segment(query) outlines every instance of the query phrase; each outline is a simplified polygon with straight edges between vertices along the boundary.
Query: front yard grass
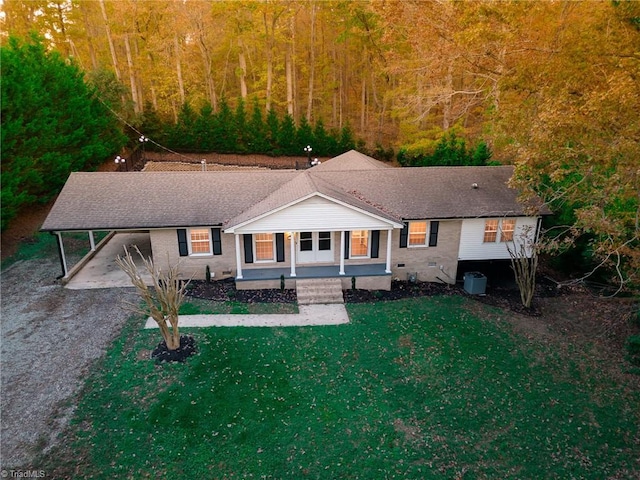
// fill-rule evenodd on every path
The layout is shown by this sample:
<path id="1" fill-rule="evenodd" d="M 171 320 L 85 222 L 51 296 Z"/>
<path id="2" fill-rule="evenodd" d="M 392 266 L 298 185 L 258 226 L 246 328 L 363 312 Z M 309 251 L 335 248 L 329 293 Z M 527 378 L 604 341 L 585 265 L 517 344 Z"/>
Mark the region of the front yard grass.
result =
<path id="1" fill-rule="evenodd" d="M 185 363 L 156 365 L 139 353 L 160 341 L 158 331 L 141 330 L 142 319 L 133 319 L 87 382 L 64 450 L 52 452 L 46 460 L 53 475 L 100 478 L 279 478 L 462 478 L 466 479 L 633 478 L 640 474 L 639 393 L 609 379 L 602 371 L 585 367 L 581 354 L 527 339 L 512 331 L 501 312 L 453 295 L 347 306 L 352 321 L 349 325 L 299 328 L 228 328 L 182 329 L 196 336 L 200 352 Z"/>

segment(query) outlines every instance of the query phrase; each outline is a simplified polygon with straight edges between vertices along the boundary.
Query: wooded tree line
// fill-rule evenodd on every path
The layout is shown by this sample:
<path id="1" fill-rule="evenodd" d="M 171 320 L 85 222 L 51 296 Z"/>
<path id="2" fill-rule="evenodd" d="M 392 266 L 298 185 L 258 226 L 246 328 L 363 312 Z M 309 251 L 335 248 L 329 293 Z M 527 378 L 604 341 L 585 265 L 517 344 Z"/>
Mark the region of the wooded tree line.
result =
<path id="1" fill-rule="evenodd" d="M 305 147 L 313 145 L 313 155 L 325 157 L 336 156 L 357 146 L 348 125 L 339 130 L 327 131 L 321 118 L 312 127 L 303 116 L 298 126 L 291 116 L 286 113 L 281 119 L 274 109 L 269 110 L 265 118 L 262 108 L 256 98 L 249 112 L 242 98 L 237 100 L 235 110 L 231 109 L 225 98 L 221 98 L 219 112 L 214 112 L 210 105 L 205 104 L 198 113 L 187 103 L 183 105 L 176 122 L 164 122 L 155 115 L 146 114 L 141 129 L 155 140 L 150 145 L 150 149 L 159 150 L 158 144 L 165 148 L 187 152 L 210 152 L 240 154 L 262 154 L 274 156 L 302 156 Z"/>
<path id="2" fill-rule="evenodd" d="M 51 47 L 78 64 L 107 101 L 132 125 L 141 126 L 153 114 L 164 120 L 176 121 L 186 103 L 198 113 L 205 105 L 218 115 L 226 97 L 235 110 L 237 97 L 252 106 L 257 101 L 266 117 L 274 109 L 280 118 L 289 115 L 297 125 L 321 121 L 329 132 L 350 125 L 356 138 L 361 138 L 370 146 L 378 144 L 430 156 L 452 127 L 470 146 L 485 142 L 495 159 L 517 165 L 513 183 L 528 193 L 542 194 L 566 226 L 562 240 L 580 240 L 586 246 L 581 251 L 589 259 L 605 260 L 626 282 L 639 272 L 640 125 L 637 113 L 640 109 L 640 1 L 468 2 L 405 0 L 372 1 L 270 0 L 250 2 L 98 0 L 4 0 L 3 33 L 23 36 L 32 28 L 47 38 Z"/>

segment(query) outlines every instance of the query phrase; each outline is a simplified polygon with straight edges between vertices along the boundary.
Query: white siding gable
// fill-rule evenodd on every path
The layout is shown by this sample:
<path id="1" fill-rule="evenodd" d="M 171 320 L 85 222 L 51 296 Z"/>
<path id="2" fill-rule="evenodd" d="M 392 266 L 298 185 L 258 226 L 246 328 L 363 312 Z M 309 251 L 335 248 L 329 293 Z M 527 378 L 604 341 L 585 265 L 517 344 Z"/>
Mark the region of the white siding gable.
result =
<path id="1" fill-rule="evenodd" d="M 394 228 L 393 223 L 361 211 L 355 208 L 346 206 L 318 195 L 314 195 L 304 200 L 264 216 L 234 229 L 234 233 L 282 232 L 291 231 L 329 231 L 352 230 L 380 230 Z"/>
<path id="2" fill-rule="evenodd" d="M 460 260 L 486 260 L 509 259 L 511 258 L 505 242 L 484 242 L 485 218 L 476 218 L 462 220 L 460 243 L 458 258 Z M 531 236 L 536 234 L 537 217 L 517 217 L 514 234 L 514 240 L 518 243 L 523 231 L 523 226 L 527 225 L 531 227 Z M 511 246 L 514 243 L 509 242 Z"/>

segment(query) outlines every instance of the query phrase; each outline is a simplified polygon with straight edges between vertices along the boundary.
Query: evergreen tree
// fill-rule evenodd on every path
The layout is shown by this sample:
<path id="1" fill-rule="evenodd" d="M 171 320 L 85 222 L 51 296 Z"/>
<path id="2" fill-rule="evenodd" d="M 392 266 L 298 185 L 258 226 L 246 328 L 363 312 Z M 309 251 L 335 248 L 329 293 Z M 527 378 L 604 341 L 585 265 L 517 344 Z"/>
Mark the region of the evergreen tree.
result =
<path id="1" fill-rule="evenodd" d="M 82 73 L 75 64 L 66 62 L 55 52 L 47 52 L 42 40 L 34 35 L 28 41 L 11 37 L 0 49 L 0 59 L 2 66 L 1 99 L 1 144 L 2 150 L 1 227 L 4 229 L 20 208 L 38 202 L 46 202 L 59 192 L 70 172 L 94 169 L 108 158 L 117 154 L 127 141 L 117 121 L 105 105 L 98 100 L 94 89 L 85 84 Z"/>
<path id="2" fill-rule="evenodd" d="M 214 150 L 214 139 L 212 133 L 214 129 L 214 113 L 211 105 L 207 103 L 201 109 L 198 117 L 195 122 L 195 151 L 210 152 Z"/>
<path id="3" fill-rule="evenodd" d="M 303 149 L 308 145 L 312 147 L 314 153 L 311 154 L 315 155 L 316 150 L 315 141 L 312 129 L 305 116 L 303 116 L 297 129 L 296 136 L 296 150 L 297 154 L 303 153 Z"/>
<path id="4" fill-rule="evenodd" d="M 472 157 L 472 165 L 480 166 L 487 165 L 492 155 L 490 150 L 487 144 L 482 140 L 476 147 L 473 152 Z"/>
<path id="5" fill-rule="evenodd" d="M 253 104 L 251 118 L 249 122 L 247 134 L 248 142 L 248 148 L 249 152 L 263 154 L 269 153 L 270 150 L 267 135 L 266 126 L 264 122 L 261 109 L 256 97 Z"/>
<path id="6" fill-rule="evenodd" d="M 149 150 L 158 150 L 158 148 L 153 141 L 161 145 L 167 144 L 166 125 L 162 121 L 150 103 L 146 103 L 144 113 L 140 127 L 140 131 L 153 142 L 149 142 L 146 147 Z"/>
<path id="7" fill-rule="evenodd" d="M 278 141 L 280 148 L 280 154 L 290 156 L 301 155 L 303 152 L 302 147 L 298 149 L 296 140 L 297 136 L 297 133 L 294 121 L 290 115 L 286 114 L 283 119 L 280 126 L 278 136 Z"/>
<path id="8" fill-rule="evenodd" d="M 456 166 L 470 164 L 470 159 L 467 153 L 466 145 L 464 139 L 457 137 L 456 133 L 452 131 L 444 135 L 437 144 L 435 151 L 427 160 L 428 165 Z"/>
<path id="9" fill-rule="evenodd" d="M 234 120 L 236 135 L 235 134 L 236 142 L 234 151 L 237 153 L 246 153 L 249 151 L 248 144 L 249 142 L 248 137 L 246 112 L 244 99 L 239 97 L 234 114 Z"/>
<path id="10" fill-rule="evenodd" d="M 341 129 L 340 134 L 338 141 L 338 151 L 334 152 L 334 154 L 340 154 L 356 148 L 355 142 L 352 131 L 348 124 Z"/>
<path id="11" fill-rule="evenodd" d="M 274 109 L 270 109 L 267 115 L 266 122 L 266 136 L 268 144 L 268 149 L 266 153 L 273 155 L 279 155 L 280 153 L 279 137 L 280 123 L 278 116 Z"/>
<path id="12" fill-rule="evenodd" d="M 313 132 L 313 144 L 314 151 L 316 156 L 330 156 L 332 152 L 332 140 L 325 129 L 322 119 L 318 119 L 314 127 Z"/>
<path id="13" fill-rule="evenodd" d="M 237 142 L 236 143 L 237 136 L 234 115 L 229 106 L 225 98 L 222 98 L 220 102 L 219 110 L 214 119 L 213 126 L 213 150 L 219 153 L 235 153 Z"/>
<path id="14" fill-rule="evenodd" d="M 194 151 L 196 148 L 196 137 L 195 133 L 197 116 L 190 104 L 185 102 L 180 111 L 177 122 L 173 126 L 168 129 L 168 137 L 167 139 L 169 148 L 180 151 Z"/>

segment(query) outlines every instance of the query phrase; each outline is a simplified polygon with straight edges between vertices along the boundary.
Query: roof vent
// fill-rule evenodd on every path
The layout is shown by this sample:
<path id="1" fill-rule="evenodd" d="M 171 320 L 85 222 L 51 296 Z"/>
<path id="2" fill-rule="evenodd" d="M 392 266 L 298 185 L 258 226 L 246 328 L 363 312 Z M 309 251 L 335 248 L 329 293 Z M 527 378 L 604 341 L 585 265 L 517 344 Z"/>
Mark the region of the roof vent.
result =
<path id="1" fill-rule="evenodd" d="M 471 187 L 474 189 L 478 189 L 479 187 L 477 183 L 472 183 Z"/>

